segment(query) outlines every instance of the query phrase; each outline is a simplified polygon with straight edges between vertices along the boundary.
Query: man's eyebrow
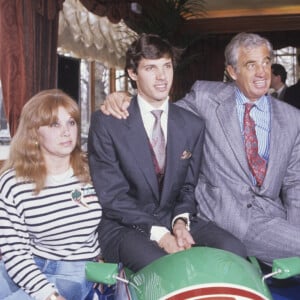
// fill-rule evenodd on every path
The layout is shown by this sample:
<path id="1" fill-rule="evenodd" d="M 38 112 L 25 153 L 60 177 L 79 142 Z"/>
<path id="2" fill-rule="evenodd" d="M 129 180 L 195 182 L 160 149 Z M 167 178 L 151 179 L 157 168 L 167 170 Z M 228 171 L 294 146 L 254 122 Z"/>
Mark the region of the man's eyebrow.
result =
<path id="1" fill-rule="evenodd" d="M 153 64 L 145 64 L 141 67 L 147 67 L 152 66 L 150 67 L 155 66 L 157 65 Z"/>
<path id="2" fill-rule="evenodd" d="M 254 63 L 257 61 L 255 60 L 248 60 L 243 64 L 246 65 L 250 63 Z M 267 60 L 271 61 L 271 57 L 269 56 L 267 56 L 263 58 L 263 60 Z"/>
<path id="3" fill-rule="evenodd" d="M 251 63 L 255 63 L 257 61 L 253 60 L 248 60 L 243 64 L 246 65 Z"/>

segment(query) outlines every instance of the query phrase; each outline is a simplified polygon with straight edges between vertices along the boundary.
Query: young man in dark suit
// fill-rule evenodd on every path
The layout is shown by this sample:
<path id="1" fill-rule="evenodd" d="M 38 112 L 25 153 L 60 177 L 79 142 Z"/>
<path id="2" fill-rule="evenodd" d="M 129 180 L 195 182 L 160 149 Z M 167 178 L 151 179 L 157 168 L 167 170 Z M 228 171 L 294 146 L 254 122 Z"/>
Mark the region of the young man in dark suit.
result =
<path id="1" fill-rule="evenodd" d="M 202 245 L 220 248 L 232 251 L 242 256 L 246 256 L 245 248 L 239 240 L 213 223 L 198 218 L 195 197 L 195 189 L 198 179 L 204 136 L 204 122 L 192 113 L 170 103 L 168 97 L 172 82 L 176 56 L 173 48 L 168 42 L 155 35 L 142 34 L 128 49 L 126 59 L 126 70 L 137 91 L 137 96 L 134 96 L 128 109 L 130 115 L 125 121 L 104 115 L 100 110 L 93 114 L 88 143 L 89 161 L 93 182 L 103 208 L 103 215 L 99 230 L 99 236 L 104 258 L 107 262 L 121 262 L 133 271 L 137 271 L 159 257 L 186 249 L 196 245 Z M 160 117 L 156 117 L 153 111 L 159 111 Z M 156 144 L 152 141 L 155 134 Z"/>

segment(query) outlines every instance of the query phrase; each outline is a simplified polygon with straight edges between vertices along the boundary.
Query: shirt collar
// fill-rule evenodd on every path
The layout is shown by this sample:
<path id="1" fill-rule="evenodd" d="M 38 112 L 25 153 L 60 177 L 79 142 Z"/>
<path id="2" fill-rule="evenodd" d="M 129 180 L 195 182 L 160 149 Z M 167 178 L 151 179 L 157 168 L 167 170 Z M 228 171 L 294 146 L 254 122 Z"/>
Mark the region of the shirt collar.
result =
<path id="1" fill-rule="evenodd" d="M 285 87 L 285 85 L 283 85 L 277 90 L 275 91 L 279 94 L 278 95 L 282 92 Z"/>
<path id="2" fill-rule="evenodd" d="M 264 95 L 259 98 L 259 99 L 251 103 L 254 103 L 257 109 L 262 111 L 266 111 L 268 110 L 269 102 L 269 98 L 265 95 Z M 250 102 L 248 98 L 236 87 L 235 88 L 235 95 L 236 101 L 238 105 L 243 105 L 246 103 Z"/>
<path id="3" fill-rule="evenodd" d="M 138 94 L 137 98 L 138 103 L 141 113 L 144 114 L 150 113 L 153 110 L 161 110 L 165 113 L 167 114 L 168 112 L 168 102 L 169 98 L 168 96 L 165 100 L 161 101 L 161 105 L 159 108 L 151 106 L 150 104 L 139 95 Z"/>

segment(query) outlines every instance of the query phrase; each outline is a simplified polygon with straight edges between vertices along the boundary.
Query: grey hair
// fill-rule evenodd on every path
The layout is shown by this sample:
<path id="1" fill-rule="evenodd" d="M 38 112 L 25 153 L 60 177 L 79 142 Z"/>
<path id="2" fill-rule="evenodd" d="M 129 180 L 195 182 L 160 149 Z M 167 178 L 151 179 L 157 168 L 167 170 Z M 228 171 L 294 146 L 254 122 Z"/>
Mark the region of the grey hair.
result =
<path id="1" fill-rule="evenodd" d="M 225 50 L 225 66 L 231 65 L 236 71 L 238 58 L 239 50 L 241 47 L 245 48 L 250 49 L 265 45 L 268 49 L 270 53 L 270 57 L 272 60 L 273 56 L 273 47 L 269 40 L 268 40 L 257 34 L 252 33 L 248 33 L 242 32 L 233 37 L 232 39 L 226 47 Z"/>

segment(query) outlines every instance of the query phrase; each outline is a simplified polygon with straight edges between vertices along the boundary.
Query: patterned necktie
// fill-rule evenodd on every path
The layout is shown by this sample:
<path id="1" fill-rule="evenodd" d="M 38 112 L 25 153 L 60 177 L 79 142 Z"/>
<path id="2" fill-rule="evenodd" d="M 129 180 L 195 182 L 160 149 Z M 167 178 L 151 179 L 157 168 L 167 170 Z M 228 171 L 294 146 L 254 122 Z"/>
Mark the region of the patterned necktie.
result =
<path id="1" fill-rule="evenodd" d="M 250 116 L 250 111 L 254 105 L 250 103 L 245 103 L 244 126 L 244 133 L 245 147 L 248 163 L 251 171 L 256 180 L 258 186 L 262 185 L 266 172 L 266 161 L 258 153 L 258 142 L 255 129 L 255 124 L 253 120 Z"/>
<path id="2" fill-rule="evenodd" d="M 154 153 L 160 170 L 163 170 L 165 163 L 165 140 L 161 125 L 161 115 L 163 111 L 161 110 L 154 110 L 150 112 L 154 115 L 155 119 L 155 120 L 153 128 L 151 142 Z"/>

